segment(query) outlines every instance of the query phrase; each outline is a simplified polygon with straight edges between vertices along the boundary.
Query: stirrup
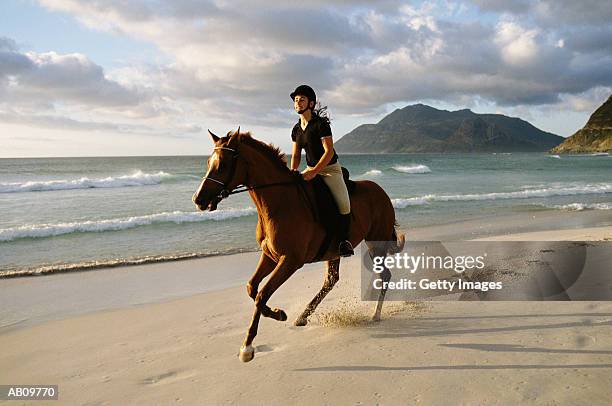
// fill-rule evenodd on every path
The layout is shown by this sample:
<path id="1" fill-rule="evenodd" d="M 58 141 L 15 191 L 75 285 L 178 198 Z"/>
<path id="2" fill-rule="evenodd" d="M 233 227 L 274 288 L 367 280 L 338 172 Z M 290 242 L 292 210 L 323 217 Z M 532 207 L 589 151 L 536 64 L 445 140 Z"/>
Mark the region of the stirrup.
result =
<path id="1" fill-rule="evenodd" d="M 342 257 L 348 257 L 354 255 L 354 251 L 350 241 L 346 240 L 339 242 L 339 255 Z"/>

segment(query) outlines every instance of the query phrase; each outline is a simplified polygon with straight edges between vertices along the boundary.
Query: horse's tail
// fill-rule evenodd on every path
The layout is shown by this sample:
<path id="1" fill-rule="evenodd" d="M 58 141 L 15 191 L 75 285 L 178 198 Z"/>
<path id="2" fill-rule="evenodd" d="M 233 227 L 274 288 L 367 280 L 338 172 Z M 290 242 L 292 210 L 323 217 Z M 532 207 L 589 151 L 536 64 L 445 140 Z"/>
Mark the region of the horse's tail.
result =
<path id="1" fill-rule="evenodd" d="M 392 235 L 392 241 L 389 242 L 387 246 L 387 253 L 394 254 L 402 251 L 404 247 L 405 243 L 405 236 L 402 232 L 398 234 L 398 230 L 399 224 L 395 220 Z"/>

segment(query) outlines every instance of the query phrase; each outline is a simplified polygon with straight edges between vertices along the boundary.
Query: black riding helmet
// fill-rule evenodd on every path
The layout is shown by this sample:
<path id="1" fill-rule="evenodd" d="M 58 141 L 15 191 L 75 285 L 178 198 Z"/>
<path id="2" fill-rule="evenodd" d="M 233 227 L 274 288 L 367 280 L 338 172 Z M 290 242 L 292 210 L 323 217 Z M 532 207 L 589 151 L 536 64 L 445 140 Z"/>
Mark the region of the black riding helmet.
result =
<path id="1" fill-rule="evenodd" d="M 316 105 L 316 95 L 315 91 L 309 86 L 304 84 L 299 86 L 290 94 L 291 100 L 295 100 L 295 96 L 299 95 L 308 97 L 309 102 L 311 101 L 315 103 Z"/>

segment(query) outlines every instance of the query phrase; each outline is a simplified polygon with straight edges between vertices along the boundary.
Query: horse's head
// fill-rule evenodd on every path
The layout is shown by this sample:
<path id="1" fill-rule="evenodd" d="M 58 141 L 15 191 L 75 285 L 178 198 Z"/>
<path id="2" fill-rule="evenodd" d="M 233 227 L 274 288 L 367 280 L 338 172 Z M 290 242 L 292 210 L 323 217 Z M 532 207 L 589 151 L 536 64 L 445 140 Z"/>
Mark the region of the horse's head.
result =
<path id="1" fill-rule="evenodd" d="M 209 131 L 213 141 L 214 147 L 207 163 L 207 171 L 192 199 L 199 210 L 208 210 L 212 211 L 216 210 L 218 203 L 234 189 L 245 181 L 245 166 L 239 155 L 240 133 L 240 128 L 234 133 L 221 138 Z"/>

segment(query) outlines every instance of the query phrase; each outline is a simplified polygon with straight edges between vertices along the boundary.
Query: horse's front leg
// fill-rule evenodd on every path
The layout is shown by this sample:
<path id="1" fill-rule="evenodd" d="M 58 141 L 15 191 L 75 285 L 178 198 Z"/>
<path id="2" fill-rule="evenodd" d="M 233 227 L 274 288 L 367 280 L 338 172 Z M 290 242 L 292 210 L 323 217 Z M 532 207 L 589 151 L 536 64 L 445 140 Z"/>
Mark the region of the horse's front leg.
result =
<path id="1" fill-rule="evenodd" d="M 263 252 L 262 253 L 259 262 L 254 273 L 247 284 L 246 287 L 248 295 L 255 301 L 258 292 L 258 288 L 261 281 L 271 273 L 275 268 L 277 264 Z"/>
<path id="2" fill-rule="evenodd" d="M 314 311 L 319 304 L 332 289 L 339 279 L 339 274 L 340 258 L 335 259 L 327 262 L 327 270 L 324 283 L 320 290 L 307 306 L 303 312 L 293 324 L 297 326 L 304 326 L 308 323 L 308 318 Z"/>
<path id="3" fill-rule="evenodd" d="M 279 260 L 271 274 L 269 279 L 260 291 L 257 293 L 255 301 L 255 311 L 245 339 L 241 348 L 239 357 L 241 361 L 247 362 L 253 359 L 254 355 L 254 350 L 252 343 L 257 333 L 260 316 L 263 315 L 281 321 L 285 321 L 287 317 L 286 313 L 280 309 L 272 309 L 267 306 L 267 302 L 271 296 L 299 267 L 293 262 L 288 260 L 286 256 L 282 256 Z"/>

